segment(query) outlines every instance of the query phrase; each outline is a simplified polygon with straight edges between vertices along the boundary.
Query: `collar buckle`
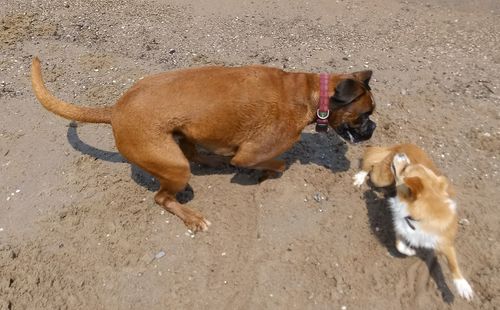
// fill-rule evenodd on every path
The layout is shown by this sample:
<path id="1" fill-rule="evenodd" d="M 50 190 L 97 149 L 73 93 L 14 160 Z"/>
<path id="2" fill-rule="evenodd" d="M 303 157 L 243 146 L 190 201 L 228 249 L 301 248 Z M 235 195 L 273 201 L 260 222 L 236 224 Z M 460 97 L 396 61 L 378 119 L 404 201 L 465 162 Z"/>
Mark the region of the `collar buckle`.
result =
<path id="1" fill-rule="evenodd" d="M 317 117 L 322 120 L 324 120 L 328 119 L 328 118 L 330 114 L 330 110 L 324 111 L 320 111 L 320 109 L 317 109 Z"/>

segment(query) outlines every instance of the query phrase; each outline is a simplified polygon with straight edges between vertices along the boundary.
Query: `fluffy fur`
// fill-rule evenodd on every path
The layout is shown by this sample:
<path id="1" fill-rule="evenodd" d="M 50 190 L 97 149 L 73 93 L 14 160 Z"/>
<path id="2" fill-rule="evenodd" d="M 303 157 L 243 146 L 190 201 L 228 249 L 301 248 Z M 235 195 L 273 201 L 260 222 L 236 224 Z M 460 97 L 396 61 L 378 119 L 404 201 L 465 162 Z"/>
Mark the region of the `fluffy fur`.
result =
<path id="1" fill-rule="evenodd" d="M 395 185 L 396 189 L 396 196 L 389 199 L 389 205 L 392 211 L 394 227 L 396 235 L 396 248 L 403 254 L 410 256 L 415 255 L 415 248 L 423 248 L 432 249 L 446 257 L 458 295 L 470 301 L 473 297 L 473 290 L 459 269 L 455 251 L 454 242 L 458 228 L 455 199 L 453 191 L 447 178 L 440 173 L 428 155 L 414 144 L 402 144 L 390 147 L 369 147 L 365 152 L 362 165 L 363 170 L 354 176 L 354 186 L 361 186 L 368 175 L 375 186 L 380 187 Z"/>

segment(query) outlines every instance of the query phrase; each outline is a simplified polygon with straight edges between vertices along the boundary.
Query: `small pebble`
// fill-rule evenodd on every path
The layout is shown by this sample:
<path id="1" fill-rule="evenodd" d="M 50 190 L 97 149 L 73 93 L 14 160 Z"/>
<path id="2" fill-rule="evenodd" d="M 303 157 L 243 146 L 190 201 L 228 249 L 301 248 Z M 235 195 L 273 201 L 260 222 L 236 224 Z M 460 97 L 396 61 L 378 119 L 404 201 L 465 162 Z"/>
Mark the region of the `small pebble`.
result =
<path id="1" fill-rule="evenodd" d="M 471 224 L 470 223 L 468 219 L 464 218 L 460 220 L 459 223 L 461 225 L 467 226 Z"/>
<path id="2" fill-rule="evenodd" d="M 161 258 L 167 254 L 163 251 L 159 251 L 156 255 L 155 253 L 155 258 L 157 259 Z"/>
<path id="3" fill-rule="evenodd" d="M 221 255 L 222 256 L 226 256 L 226 252 L 222 252 Z"/>

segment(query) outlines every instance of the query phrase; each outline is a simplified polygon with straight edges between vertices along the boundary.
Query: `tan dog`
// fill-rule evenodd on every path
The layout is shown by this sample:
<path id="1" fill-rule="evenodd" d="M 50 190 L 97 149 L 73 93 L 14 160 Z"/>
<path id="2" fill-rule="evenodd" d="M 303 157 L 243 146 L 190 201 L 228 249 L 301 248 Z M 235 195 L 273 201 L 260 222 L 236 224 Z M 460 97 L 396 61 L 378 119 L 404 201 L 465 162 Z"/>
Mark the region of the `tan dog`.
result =
<path id="1" fill-rule="evenodd" d="M 278 69 L 261 66 L 249 66 L 233 68 L 219 67 L 206 67 L 172 71 L 146 77 L 130 88 L 114 106 L 97 108 L 75 106 L 54 97 L 44 86 L 39 60 L 34 58 L 32 68 L 32 84 L 36 96 L 45 108 L 65 118 L 82 122 L 111 123 L 117 148 L 125 158 L 155 176 L 161 185 L 154 200 L 170 212 L 180 217 L 189 228 L 195 231 L 206 230 L 210 223 L 199 213 L 178 203 L 175 198 L 176 193 L 184 190 L 190 177 L 189 160 L 210 165 L 218 165 L 218 160 L 197 153 L 196 144 L 219 155 L 232 156 L 230 163 L 235 166 L 263 170 L 267 176 L 285 171 L 285 162 L 275 158 L 290 148 L 299 139 L 303 128 L 316 120 L 320 91 L 319 74 L 307 73 L 289 73 Z M 371 76 L 371 70 L 348 74 L 329 75 L 327 93 L 330 98 L 330 112 L 328 122 L 342 137 L 353 142 L 369 139 L 376 126 L 369 118 L 375 107 L 368 83 Z"/>
<path id="2" fill-rule="evenodd" d="M 396 196 L 388 200 L 393 216 L 394 227 L 396 234 L 396 248 L 403 254 L 410 256 L 417 254 L 412 247 L 433 249 L 446 257 L 453 279 L 456 288 L 460 296 L 468 300 L 472 299 L 473 291 L 467 280 L 463 277 L 458 265 L 455 251 L 454 242 L 458 227 L 454 193 L 447 178 L 439 172 L 432 161 L 426 153 L 415 145 L 411 144 L 404 144 L 391 147 L 368 147 L 363 158 L 362 171 L 355 176 L 355 185 L 360 186 L 368 174 L 373 184 L 378 187 L 383 187 L 396 183 Z"/>

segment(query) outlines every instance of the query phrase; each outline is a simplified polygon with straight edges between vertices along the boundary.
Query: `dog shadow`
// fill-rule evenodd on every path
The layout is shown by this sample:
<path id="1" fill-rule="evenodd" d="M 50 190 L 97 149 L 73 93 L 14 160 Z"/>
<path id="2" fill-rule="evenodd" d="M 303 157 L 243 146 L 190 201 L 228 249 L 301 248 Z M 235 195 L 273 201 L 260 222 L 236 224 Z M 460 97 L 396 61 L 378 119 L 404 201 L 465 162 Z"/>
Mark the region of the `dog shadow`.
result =
<path id="1" fill-rule="evenodd" d="M 94 158 L 113 163 L 129 163 L 120 153 L 102 150 L 89 145 L 82 141 L 77 134 L 77 128 L 78 126 L 76 122 L 71 122 L 68 127 L 67 134 L 67 140 L 74 149 L 85 155 L 88 155 Z M 154 177 L 133 164 L 131 164 L 131 178 L 139 185 L 151 191 L 157 191 L 159 188 L 159 184 Z"/>
<path id="2" fill-rule="evenodd" d="M 333 130 L 326 133 L 311 133 L 303 132 L 299 141 L 294 144 L 287 152 L 278 157 L 286 162 L 287 168 L 297 161 L 301 164 L 315 164 L 326 168 L 334 172 L 348 171 L 350 167 L 350 161 L 346 158 L 346 153 L 348 149 L 347 143 L 342 139 Z M 215 168 L 193 163 L 191 163 L 191 172 L 195 175 L 234 174 L 229 182 L 241 185 L 256 185 L 260 183 L 261 171 L 231 166 L 227 164 L 222 167 Z M 229 162 L 230 158 L 228 156 L 225 161 Z M 202 149 L 198 151 L 205 153 Z"/>
<path id="3" fill-rule="evenodd" d="M 443 301 L 448 304 L 452 304 L 455 298 L 453 293 L 447 285 L 443 270 L 437 258 L 436 252 L 432 250 L 428 250 L 418 249 L 417 252 L 417 256 L 423 261 L 424 261 L 428 269 L 429 273 L 436 284 L 441 294 Z"/>
<path id="4" fill-rule="evenodd" d="M 350 166 L 350 162 L 346 156 L 346 153 L 348 149 L 347 143 L 332 130 L 326 133 L 313 133 L 303 132 L 301 135 L 301 139 L 289 150 L 281 156 L 287 161 L 287 164 L 291 164 L 297 161 L 301 164 L 315 164 L 326 168 L 334 172 L 341 172 L 349 170 Z"/>
<path id="5" fill-rule="evenodd" d="M 301 133 L 301 139 L 289 150 L 279 157 L 286 161 L 288 167 L 295 162 L 300 162 L 302 164 L 314 164 L 325 167 L 333 172 L 346 171 L 350 168 L 350 162 L 345 155 L 347 151 L 347 144 L 333 132 L 324 134 L 308 133 Z M 222 167 L 214 168 L 194 163 L 191 163 L 191 172 L 195 175 L 234 174 L 230 182 L 242 185 L 255 185 L 259 183 L 261 172 L 255 170 L 236 167 L 227 164 Z M 73 148 L 83 154 L 102 160 L 114 163 L 129 163 L 120 153 L 102 150 L 94 147 L 87 144 L 79 138 L 77 131 L 78 124 L 75 122 L 71 122 L 68 127 L 67 134 L 67 139 Z M 159 182 L 151 175 L 134 164 L 130 163 L 131 167 L 131 178 L 139 185 L 150 191 L 155 192 L 159 189 Z M 191 187 L 187 186 L 186 190 L 177 195 L 179 202 L 184 203 L 194 198 L 194 193 Z"/>
<path id="6" fill-rule="evenodd" d="M 348 148 L 346 143 L 335 132 L 331 131 L 327 133 L 311 133 L 303 132 L 299 141 L 294 144 L 287 152 L 278 157 L 286 162 L 287 168 L 296 162 L 305 165 L 310 164 L 314 164 L 328 169 L 335 173 L 336 172 L 347 171 L 350 167 L 350 161 L 347 159 L 346 154 Z M 237 170 L 230 182 L 242 185 L 254 185 L 259 183 L 259 179 L 261 172 L 249 169 L 233 168 Z"/>
<path id="7" fill-rule="evenodd" d="M 387 202 L 389 197 L 395 196 L 395 190 L 393 187 L 381 188 L 376 188 L 369 184 L 372 189 L 367 191 L 363 194 L 366 205 L 371 230 L 381 244 L 385 246 L 391 256 L 402 259 L 407 257 L 401 253 L 395 247 L 395 233 L 394 231 L 391 212 Z M 442 268 L 433 250 L 417 249 L 417 255 L 427 266 L 430 276 L 436 284 L 444 302 L 450 305 L 454 300 L 454 296 L 447 284 L 445 278 Z"/>
<path id="8" fill-rule="evenodd" d="M 83 154 L 88 155 L 94 158 L 114 163 L 129 163 L 131 167 L 131 178 L 139 185 L 147 189 L 148 191 L 155 192 L 159 190 L 160 186 L 159 182 L 151 175 L 134 164 L 127 161 L 120 153 L 102 150 L 96 148 L 87 144 L 80 139 L 77 133 L 77 122 L 71 122 L 68 128 L 67 135 L 67 139 L 72 147 Z M 177 193 L 176 198 L 181 203 L 186 203 L 194 198 L 194 192 L 191 186 L 189 184 L 184 191 Z"/>

